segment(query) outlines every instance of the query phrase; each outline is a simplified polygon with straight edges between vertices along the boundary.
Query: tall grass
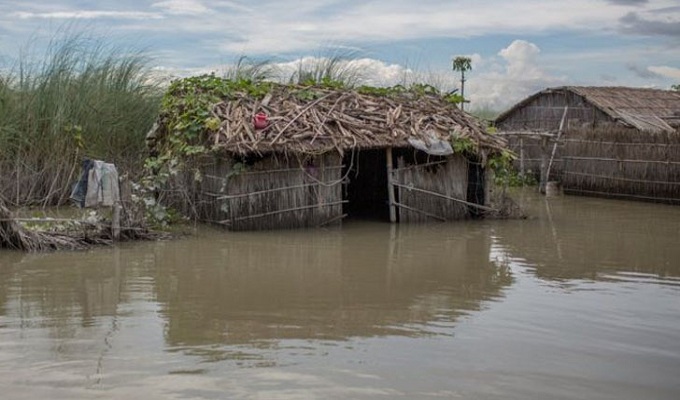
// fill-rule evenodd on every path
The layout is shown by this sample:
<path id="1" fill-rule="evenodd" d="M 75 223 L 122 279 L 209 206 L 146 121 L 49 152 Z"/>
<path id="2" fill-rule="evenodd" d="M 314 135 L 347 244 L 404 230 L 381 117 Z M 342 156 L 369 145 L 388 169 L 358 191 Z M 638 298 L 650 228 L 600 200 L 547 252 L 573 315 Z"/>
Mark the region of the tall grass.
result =
<path id="1" fill-rule="evenodd" d="M 275 67 L 270 60 L 256 60 L 243 55 L 238 58 L 234 64 L 224 67 L 222 74 L 223 78 L 235 81 L 242 80 L 258 81 L 271 80 L 275 73 Z"/>
<path id="2" fill-rule="evenodd" d="M 307 57 L 300 59 L 297 63 L 296 69 L 287 79 L 288 83 L 293 84 L 324 83 L 335 83 L 340 84 L 345 87 L 353 87 L 362 83 L 364 79 L 361 68 L 354 64 L 355 54 L 350 51 L 346 51 L 330 50 L 328 54 L 315 57 Z"/>
<path id="3" fill-rule="evenodd" d="M 71 183 L 78 178 L 80 162 L 85 157 L 104 160 L 115 163 L 121 172 L 134 174 L 140 170 L 146 149 L 144 144 L 145 134 L 151 127 L 157 114 L 161 92 L 149 73 L 148 60 L 143 54 L 109 46 L 100 41 L 81 35 L 72 35 L 66 38 L 53 41 L 40 61 L 34 62 L 24 55 L 14 67 L 0 77 L 0 195 L 5 201 L 18 205 L 32 204 L 53 205 L 65 202 L 70 192 Z"/>

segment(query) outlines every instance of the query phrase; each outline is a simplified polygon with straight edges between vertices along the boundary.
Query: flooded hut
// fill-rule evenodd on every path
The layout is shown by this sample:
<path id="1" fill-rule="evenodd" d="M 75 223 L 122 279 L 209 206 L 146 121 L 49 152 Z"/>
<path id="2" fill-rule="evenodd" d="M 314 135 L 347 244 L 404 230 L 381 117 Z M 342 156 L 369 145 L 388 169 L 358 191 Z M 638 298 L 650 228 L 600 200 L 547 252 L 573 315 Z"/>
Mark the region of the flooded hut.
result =
<path id="1" fill-rule="evenodd" d="M 423 91 L 365 88 L 354 90 L 340 88 L 227 81 L 214 77 L 199 77 L 175 82 L 166 95 L 163 110 L 157 125 L 148 138 L 156 155 L 170 154 L 169 148 L 193 149 L 190 159 L 181 160 L 185 173 L 176 173 L 165 188 L 165 201 L 203 221 L 220 224 L 232 230 L 249 230 L 322 226 L 339 223 L 345 216 L 397 222 L 446 221 L 478 216 L 491 211 L 486 160 L 505 150 L 505 140 L 487 133 L 480 122 L 439 95 Z M 196 103 L 197 124 L 187 123 L 188 107 Z"/>
<path id="2" fill-rule="evenodd" d="M 541 174 L 541 181 L 561 181 L 566 193 L 680 203 L 680 92 L 655 89 L 620 87 L 584 87 L 568 86 L 545 89 L 519 102 L 496 119 L 496 125 L 501 134 L 508 138 L 510 148 L 518 154 L 517 167 L 524 173 Z"/>

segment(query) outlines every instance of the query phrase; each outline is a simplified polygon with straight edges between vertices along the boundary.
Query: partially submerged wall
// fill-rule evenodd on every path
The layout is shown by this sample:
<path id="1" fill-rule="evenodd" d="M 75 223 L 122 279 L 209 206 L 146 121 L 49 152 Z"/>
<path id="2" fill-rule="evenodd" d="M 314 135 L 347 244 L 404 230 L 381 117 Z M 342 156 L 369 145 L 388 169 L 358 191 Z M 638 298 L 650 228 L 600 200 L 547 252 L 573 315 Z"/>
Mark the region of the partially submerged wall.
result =
<path id="1" fill-rule="evenodd" d="M 399 222 L 424 222 L 436 220 L 453 220 L 466 218 L 469 214 L 468 205 L 451 199 L 467 200 L 468 176 L 468 161 L 462 156 L 456 155 L 445 159 L 423 164 L 411 165 L 406 165 L 402 158 L 398 159 L 398 166 L 395 172 L 395 176 L 397 188 L 397 201 L 401 206 L 399 210 Z"/>
<path id="2" fill-rule="evenodd" d="M 268 155 L 263 157 L 213 156 L 202 156 L 183 168 L 185 173 L 174 175 L 164 191 L 160 202 L 200 221 L 222 225 L 231 230 L 287 229 L 324 226 L 338 223 L 348 214 L 354 217 L 376 219 L 389 210 L 387 181 L 359 180 L 358 176 L 373 177 L 385 172 L 385 162 L 366 163 L 374 159 L 364 159 L 363 165 L 354 169 L 348 165 L 360 163 L 362 158 L 355 155 L 347 156 L 345 162 L 335 152 L 321 155 L 299 156 Z M 403 149 L 396 152 L 393 182 L 398 219 L 401 223 L 447 221 L 484 216 L 487 211 L 495 211 L 489 206 L 488 177 L 484 168 L 461 155 L 442 157 L 431 157 L 417 151 Z M 382 149 L 377 152 L 366 152 L 365 156 L 376 156 L 385 153 Z M 354 197 L 350 196 L 352 186 L 356 192 Z M 342 207 L 351 202 L 355 207 Z M 385 194 L 384 198 L 375 194 L 380 192 Z"/>
<path id="3" fill-rule="evenodd" d="M 252 230 L 311 227 L 319 226 L 339 222 L 342 216 L 342 168 L 339 156 L 330 153 L 319 156 L 311 156 L 301 159 L 272 155 L 261 158 L 222 158 L 202 168 L 203 175 L 198 195 L 197 213 L 202 220 L 223 225 L 232 230 Z"/>
<path id="4" fill-rule="evenodd" d="M 562 182 L 566 193 L 655 201 L 676 204 L 680 204 L 680 132 L 670 133 L 654 133 L 620 128 L 618 129 L 604 129 L 569 132 L 564 139 L 564 145 L 561 156 L 562 160 Z"/>

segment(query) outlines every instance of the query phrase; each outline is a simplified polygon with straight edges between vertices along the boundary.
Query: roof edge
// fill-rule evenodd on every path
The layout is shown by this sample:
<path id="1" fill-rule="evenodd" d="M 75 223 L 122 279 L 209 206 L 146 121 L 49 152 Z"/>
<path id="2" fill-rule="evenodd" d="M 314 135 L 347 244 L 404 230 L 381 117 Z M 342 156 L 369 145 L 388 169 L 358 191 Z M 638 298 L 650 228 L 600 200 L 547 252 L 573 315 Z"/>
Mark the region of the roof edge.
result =
<path id="1" fill-rule="evenodd" d="M 514 105 L 509 109 L 499 115 L 494 121 L 495 125 L 502 122 L 509 117 L 509 115 L 516 111 L 518 109 L 524 106 L 532 101 L 536 98 L 544 94 L 548 94 L 561 91 L 571 91 L 569 86 L 563 86 L 557 87 L 547 88 L 533 94 L 525 98 Z"/>

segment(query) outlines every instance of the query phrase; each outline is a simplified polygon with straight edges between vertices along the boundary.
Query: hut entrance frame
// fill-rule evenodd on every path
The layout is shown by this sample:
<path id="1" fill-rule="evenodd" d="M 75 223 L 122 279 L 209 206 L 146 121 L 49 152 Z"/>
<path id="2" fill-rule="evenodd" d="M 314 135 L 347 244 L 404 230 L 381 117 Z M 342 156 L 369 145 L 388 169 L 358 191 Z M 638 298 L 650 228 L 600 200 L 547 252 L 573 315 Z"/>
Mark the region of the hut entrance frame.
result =
<path id="1" fill-rule="evenodd" d="M 468 217 L 477 218 L 490 209 L 481 205 L 486 203 L 486 177 L 482 164 L 477 160 L 471 160 L 461 156 L 433 156 L 417 150 L 408 148 L 359 150 L 352 154 L 345 155 L 343 161 L 343 175 L 346 179 L 343 189 L 343 213 L 351 218 L 398 222 L 413 222 L 444 221 Z"/>
<path id="2" fill-rule="evenodd" d="M 343 190 L 343 198 L 347 200 L 343 205 L 343 213 L 347 214 L 349 218 L 377 220 L 382 221 L 390 221 L 390 206 L 388 188 L 387 154 L 385 149 L 368 149 L 364 150 L 357 150 L 353 153 L 345 154 L 343 160 L 343 176 L 348 177 Z"/>

